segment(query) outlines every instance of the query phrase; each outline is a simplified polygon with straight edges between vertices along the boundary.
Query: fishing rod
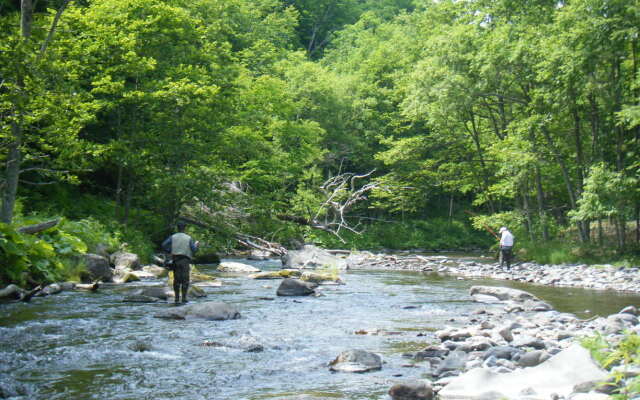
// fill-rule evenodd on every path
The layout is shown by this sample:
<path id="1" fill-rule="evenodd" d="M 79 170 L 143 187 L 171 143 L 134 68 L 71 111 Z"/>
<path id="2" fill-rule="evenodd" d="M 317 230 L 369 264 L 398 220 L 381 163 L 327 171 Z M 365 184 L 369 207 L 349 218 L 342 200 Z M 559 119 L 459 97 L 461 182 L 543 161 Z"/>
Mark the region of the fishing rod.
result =
<path id="1" fill-rule="evenodd" d="M 489 232 L 491 234 L 497 239 L 499 239 L 499 237 L 492 228 L 485 224 L 482 224 L 483 228 Z M 464 210 L 464 212 L 472 216 L 476 216 L 478 215 L 468 210 Z"/>

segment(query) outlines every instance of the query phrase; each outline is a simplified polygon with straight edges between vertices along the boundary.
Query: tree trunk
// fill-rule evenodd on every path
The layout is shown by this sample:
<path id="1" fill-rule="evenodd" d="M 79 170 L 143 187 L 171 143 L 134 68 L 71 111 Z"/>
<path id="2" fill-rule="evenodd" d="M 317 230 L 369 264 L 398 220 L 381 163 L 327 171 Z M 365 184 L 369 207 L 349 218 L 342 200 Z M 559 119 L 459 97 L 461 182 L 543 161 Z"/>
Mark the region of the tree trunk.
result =
<path id="1" fill-rule="evenodd" d="M 475 115 L 473 111 L 470 111 L 469 115 L 471 120 L 472 128 L 471 130 L 467 129 L 471 136 L 477 151 L 481 167 L 481 174 L 484 185 L 484 190 L 488 191 L 489 187 L 489 183 L 487 171 L 482 149 L 480 139 L 475 120 Z M 495 208 L 492 197 L 488 196 L 489 205 L 490 211 L 492 214 L 495 212 Z"/>
<path id="2" fill-rule="evenodd" d="M 126 225 L 128 224 L 131 206 L 131 202 L 133 194 L 134 188 L 134 180 L 132 176 L 131 177 L 130 175 L 129 180 L 127 187 L 126 196 L 124 207 L 123 224 Z"/>
<path id="3" fill-rule="evenodd" d="M 6 162 L 5 173 L 5 179 L 6 183 L 3 198 L 0 219 L 5 223 L 10 223 L 12 222 L 19 181 L 19 177 L 22 158 L 21 148 L 23 140 L 23 136 L 22 105 L 22 101 L 18 101 L 18 105 L 14 109 L 16 120 L 11 122 L 11 131 L 12 135 Z M 33 7 L 32 0 L 21 0 L 21 34 L 22 38 L 25 42 L 31 37 L 33 14 Z M 16 83 L 19 98 L 23 96 L 24 82 L 22 71 L 18 70 L 16 79 Z"/>
<path id="4" fill-rule="evenodd" d="M 121 221 L 122 199 L 122 189 L 123 171 L 123 167 L 121 163 L 118 166 L 116 186 L 115 195 L 115 217 L 117 221 Z"/>
<path id="5" fill-rule="evenodd" d="M 21 0 L 21 31 L 22 37 L 26 39 L 31 36 L 32 25 L 33 15 L 33 7 L 32 0 Z"/>
<path id="6" fill-rule="evenodd" d="M 570 177 L 568 168 L 564 159 L 560 153 L 559 149 L 555 145 L 547 128 L 543 126 L 542 131 L 549 145 L 549 147 L 561 170 L 564 183 L 569 197 L 571 208 L 575 210 L 577 207 L 577 200 L 575 191 Z M 587 242 L 588 240 L 583 224 L 578 223 L 577 226 L 581 242 Z"/>
<path id="7" fill-rule="evenodd" d="M 13 140 L 9 146 L 9 150 L 6 162 L 5 175 L 5 188 L 3 196 L 1 215 L 2 222 L 9 224 L 12 222 L 15 204 L 17 193 L 22 155 L 21 150 L 23 134 L 21 124 L 15 121 L 11 123 Z"/>
<path id="8" fill-rule="evenodd" d="M 530 129 L 529 134 L 529 140 L 531 141 L 533 150 L 536 156 L 535 170 L 534 174 L 538 214 L 542 230 L 543 241 L 549 241 L 549 233 L 547 221 L 547 217 L 545 207 L 544 193 L 543 191 L 542 180 L 539 163 L 540 157 L 538 146 L 534 131 Z"/>
<path id="9" fill-rule="evenodd" d="M 534 240 L 533 225 L 531 213 L 528 196 L 528 188 L 526 183 L 522 188 L 522 197 L 524 212 L 525 210 L 527 232 L 532 243 Z"/>

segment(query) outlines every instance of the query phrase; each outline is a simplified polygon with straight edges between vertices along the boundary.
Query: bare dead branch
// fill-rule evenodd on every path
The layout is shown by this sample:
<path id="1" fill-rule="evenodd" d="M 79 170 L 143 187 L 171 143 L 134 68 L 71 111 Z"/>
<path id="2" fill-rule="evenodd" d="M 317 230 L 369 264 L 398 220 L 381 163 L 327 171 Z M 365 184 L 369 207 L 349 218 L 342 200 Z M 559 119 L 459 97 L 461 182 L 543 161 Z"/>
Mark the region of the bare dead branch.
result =
<path id="1" fill-rule="evenodd" d="M 366 199 L 369 192 L 382 186 L 377 182 L 367 183 L 363 185 L 359 185 L 357 181 L 370 177 L 375 171 L 375 169 L 365 174 L 359 175 L 352 173 L 342 173 L 326 180 L 320 187 L 320 191 L 324 194 L 326 198 L 316 211 L 313 217 L 309 218 L 285 214 L 276 215 L 279 219 L 325 231 L 334 235 L 343 243 L 345 242 L 341 235 L 341 231 L 346 230 L 359 235 L 363 233 L 358 228 L 360 222 L 354 226 L 347 221 L 347 215 L 349 210 L 358 202 Z M 323 216 L 324 222 L 320 221 Z"/>

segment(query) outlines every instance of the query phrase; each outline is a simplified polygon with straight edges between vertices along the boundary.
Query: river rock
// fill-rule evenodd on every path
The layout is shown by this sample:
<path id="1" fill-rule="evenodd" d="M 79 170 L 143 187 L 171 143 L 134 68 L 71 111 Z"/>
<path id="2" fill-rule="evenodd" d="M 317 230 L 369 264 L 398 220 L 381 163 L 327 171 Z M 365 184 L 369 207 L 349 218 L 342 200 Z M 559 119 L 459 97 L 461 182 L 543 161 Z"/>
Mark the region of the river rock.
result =
<path id="1" fill-rule="evenodd" d="M 113 277 L 113 282 L 119 284 L 127 283 L 136 281 L 140 281 L 140 278 L 134 274 L 132 270 L 126 269 L 116 268 L 115 273 Z"/>
<path id="2" fill-rule="evenodd" d="M 535 350 L 533 351 L 527 352 L 521 355 L 517 361 L 518 366 L 523 367 L 533 367 L 538 365 L 550 358 L 550 354 L 543 350 Z"/>
<path id="3" fill-rule="evenodd" d="M 484 353 L 483 358 L 486 359 L 490 357 L 494 357 L 497 359 L 502 359 L 511 360 L 515 358 L 513 357 L 522 351 L 512 346 L 496 346 L 489 349 Z"/>
<path id="4" fill-rule="evenodd" d="M 498 332 L 499 336 L 503 338 L 504 340 L 508 342 L 512 342 L 514 339 L 512 332 L 512 326 L 513 325 L 509 324 L 498 328 Z"/>
<path id="5" fill-rule="evenodd" d="M 330 364 L 330 370 L 336 372 L 345 372 L 360 373 L 378 370 L 382 369 L 382 360 L 380 356 L 374 353 L 362 350 L 350 350 L 343 352 L 335 359 Z"/>
<path id="6" fill-rule="evenodd" d="M 546 344 L 541 340 L 537 338 L 527 335 L 523 335 L 515 339 L 511 344 L 514 348 L 515 347 L 521 348 L 526 347 L 537 349 L 539 350 L 546 349 Z"/>
<path id="7" fill-rule="evenodd" d="M 188 293 L 188 297 L 191 298 L 202 298 L 207 296 L 206 292 L 200 287 L 198 286 L 201 284 L 192 284 L 189 286 Z M 167 293 L 168 297 L 172 298 L 176 297 L 172 287 L 167 287 Z"/>
<path id="8" fill-rule="evenodd" d="M 218 265 L 217 270 L 220 272 L 243 273 L 255 273 L 260 272 L 260 269 L 247 264 L 236 262 L 223 262 Z"/>
<path id="9" fill-rule="evenodd" d="M 137 289 L 131 292 L 128 296 L 136 296 L 151 297 L 163 300 L 167 300 L 171 291 L 169 288 L 162 286 L 151 286 Z"/>
<path id="10" fill-rule="evenodd" d="M 100 280 L 104 282 L 111 282 L 113 277 L 113 272 L 110 266 L 108 259 L 102 256 L 95 254 L 88 253 L 84 255 L 84 259 L 87 271 L 89 275 L 89 281 L 95 281 Z"/>
<path id="11" fill-rule="evenodd" d="M 331 268 L 332 269 L 345 270 L 349 268 L 346 260 L 331 254 L 325 250 L 312 245 L 306 245 L 300 250 L 292 250 L 282 257 L 282 261 L 285 268 L 296 268 L 300 269 L 305 268 L 313 269 L 321 267 Z"/>
<path id="12" fill-rule="evenodd" d="M 121 251 L 113 253 L 110 257 L 110 261 L 113 266 L 117 269 L 124 269 L 137 270 L 141 269 L 140 259 L 137 254 Z"/>
<path id="13" fill-rule="evenodd" d="M 319 284 L 336 283 L 340 284 L 343 282 L 337 274 L 325 273 L 308 271 L 304 271 L 301 276 L 300 279 L 304 281 Z"/>
<path id="14" fill-rule="evenodd" d="M 173 307 L 163 312 L 157 313 L 154 317 L 166 319 L 176 319 L 180 320 L 189 319 L 202 319 L 212 321 L 217 321 L 237 319 L 241 317 L 240 312 L 233 306 L 223 302 L 205 302 L 177 307 Z"/>
<path id="15" fill-rule="evenodd" d="M 158 302 L 159 298 L 155 297 L 140 295 L 128 295 L 130 296 L 125 296 L 122 301 L 124 302 L 139 303 L 149 303 Z"/>
<path id="16" fill-rule="evenodd" d="M 638 309 L 634 306 L 627 306 L 620 311 L 621 314 L 624 313 L 630 314 L 636 316 L 638 316 Z"/>
<path id="17" fill-rule="evenodd" d="M 527 292 L 521 290 L 504 287 L 482 286 L 472 286 L 470 289 L 470 295 L 473 296 L 479 294 L 494 297 L 502 301 L 510 301 L 519 303 L 523 303 L 528 300 L 536 301 L 540 301 L 537 297 Z"/>
<path id="18" fill-rule="evenodd" d="M 257 250 L 252 250 L 246 259 L 260 261 L 267 260 L 271 257 L 271 252 L 267 251 Z"/>
<path id="19" fill-rule="evenodd" d="M 302 281 L 298 279 L 292 279 L 288 278 L 283 280 L 277 290 L 277 296 L 306 296 L 311 295 L 315 293 L 315 289 L 317 285 L 307 282 Z"/>
<path id="20" fill-rule="evenodd" d="M 248 275 L 249 278 L 256 279 L 280 279 L 297 277 L 301 277 L 301 271 L 293 269 L 284 269 L 276 271 L 266 271 Z"/>
<path id="21" fill-rule="evenodd" d="M 457 350 L 450 352 L 447 356 L 438 367 L 435 372 L 435 375 L 440 376 L 447 372 L 458 371 L 464 369 L 465 366 L 468 359 L 468 355 L 463 351 Z"/>
<path id="22" fill-rule="evenodd" d="M 143 266 L 142 271 L 153 274 L 156 278 L 162 278 L 167 276 L 169 271 L 169 270 L 160 266 L 156 265 L 145 265 L 147 266 Z"/>
<path id="23" fill-rule="evenodd" d="M 426 381 L 417 381 L 411 381 L 395 384 L 389 389 L 388 394 L 391 396 L 392 400 L 429 400 L 433 399 L 434 395 L 430 382 Z"/>
<path id="24" fill-rule="evenodd" d="M 476 368 L 452 379 L 438 394 L 441 400 L 466 399 L 472 400 L 479 399 L 485 400 L 514 399 L 544 400 L 557 396 L 568 397 L 573 391 L 575 385 L 594 380 L 605 380 L 608 376 L 607 372 L 601 369 L 591 358 L 589 352 L 578 344 L 574 344 L 538 366 L 524 369 L 519 369 L 509 373 L 499 374 L 483 368 Z"/>
<path id="25" fill-rule="evenodd" d="M 154 273 L 141 269 L 143 270 L 130 271 L 131 275 L 132 274 L 140 280 L 152 279 L 156 279 L 157 277 Z"/>

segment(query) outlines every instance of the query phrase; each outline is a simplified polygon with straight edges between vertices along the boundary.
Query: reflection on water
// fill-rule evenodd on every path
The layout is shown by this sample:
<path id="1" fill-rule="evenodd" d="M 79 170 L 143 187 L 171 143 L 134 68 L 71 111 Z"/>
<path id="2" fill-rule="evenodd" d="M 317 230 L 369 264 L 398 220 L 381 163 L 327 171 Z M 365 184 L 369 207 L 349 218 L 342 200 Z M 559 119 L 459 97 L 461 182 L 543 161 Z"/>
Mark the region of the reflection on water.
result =
<path id="1" fill-rule="evenodd" d="M 222 322 L 192 321 L 170 321 L 153 318 L 154 313 L 173 306 L 168 303 L 134 304 L 121 302 L 125 290 L 121 287 L 108 287 L 96 293 L 66 292 L 49 298 L 35 298 L 31 304 L 12 303 L 0 305 L 0 387 L 22 399 L 324 399 L 387 399 L 386 391 L 397 379 L 422 378 L 424 371 L 421 367 L 411 368 L 401 356 L 403 352 L 419 349 L 434 341 L 433 332 L 460 315 L 466 315 L 483 306 L 470 302 L 468 288 L 477 284 L 507 285 L 530 291 L 561 311 L 609 314 L 629 304 L 640 304 L 637 297 L 574 289 L 537 287 L 505 282 L 466 280 L 414 272 L 355 271 L 343 274 L 346 285 L 323 287 L 324 296 L 317 298 L 280 298 L 274 295 L 279 281 L 255 281 L 242 276 L 219 274 L 226 286 L 204 289 L 209 297 L 197 301 L 223 301 L 237 305 L 242 314 L 242 319 Z M 366 374 L 330 373 L 326 365 L 341 352 L 352 347 L 381 353 L 385 360 L 383 370 Z M 263 345 L 263 352 L 246 352 L 246 344 Z M 263 270 L 280 266 L 269 262 L 252 262 Z M 218 346 L 200 346 L 205 340 L 222 344 Z M 144 281 L 127 287 L 153 284 Z M 355 334 L 362 330 L 380 334 Z"/>

